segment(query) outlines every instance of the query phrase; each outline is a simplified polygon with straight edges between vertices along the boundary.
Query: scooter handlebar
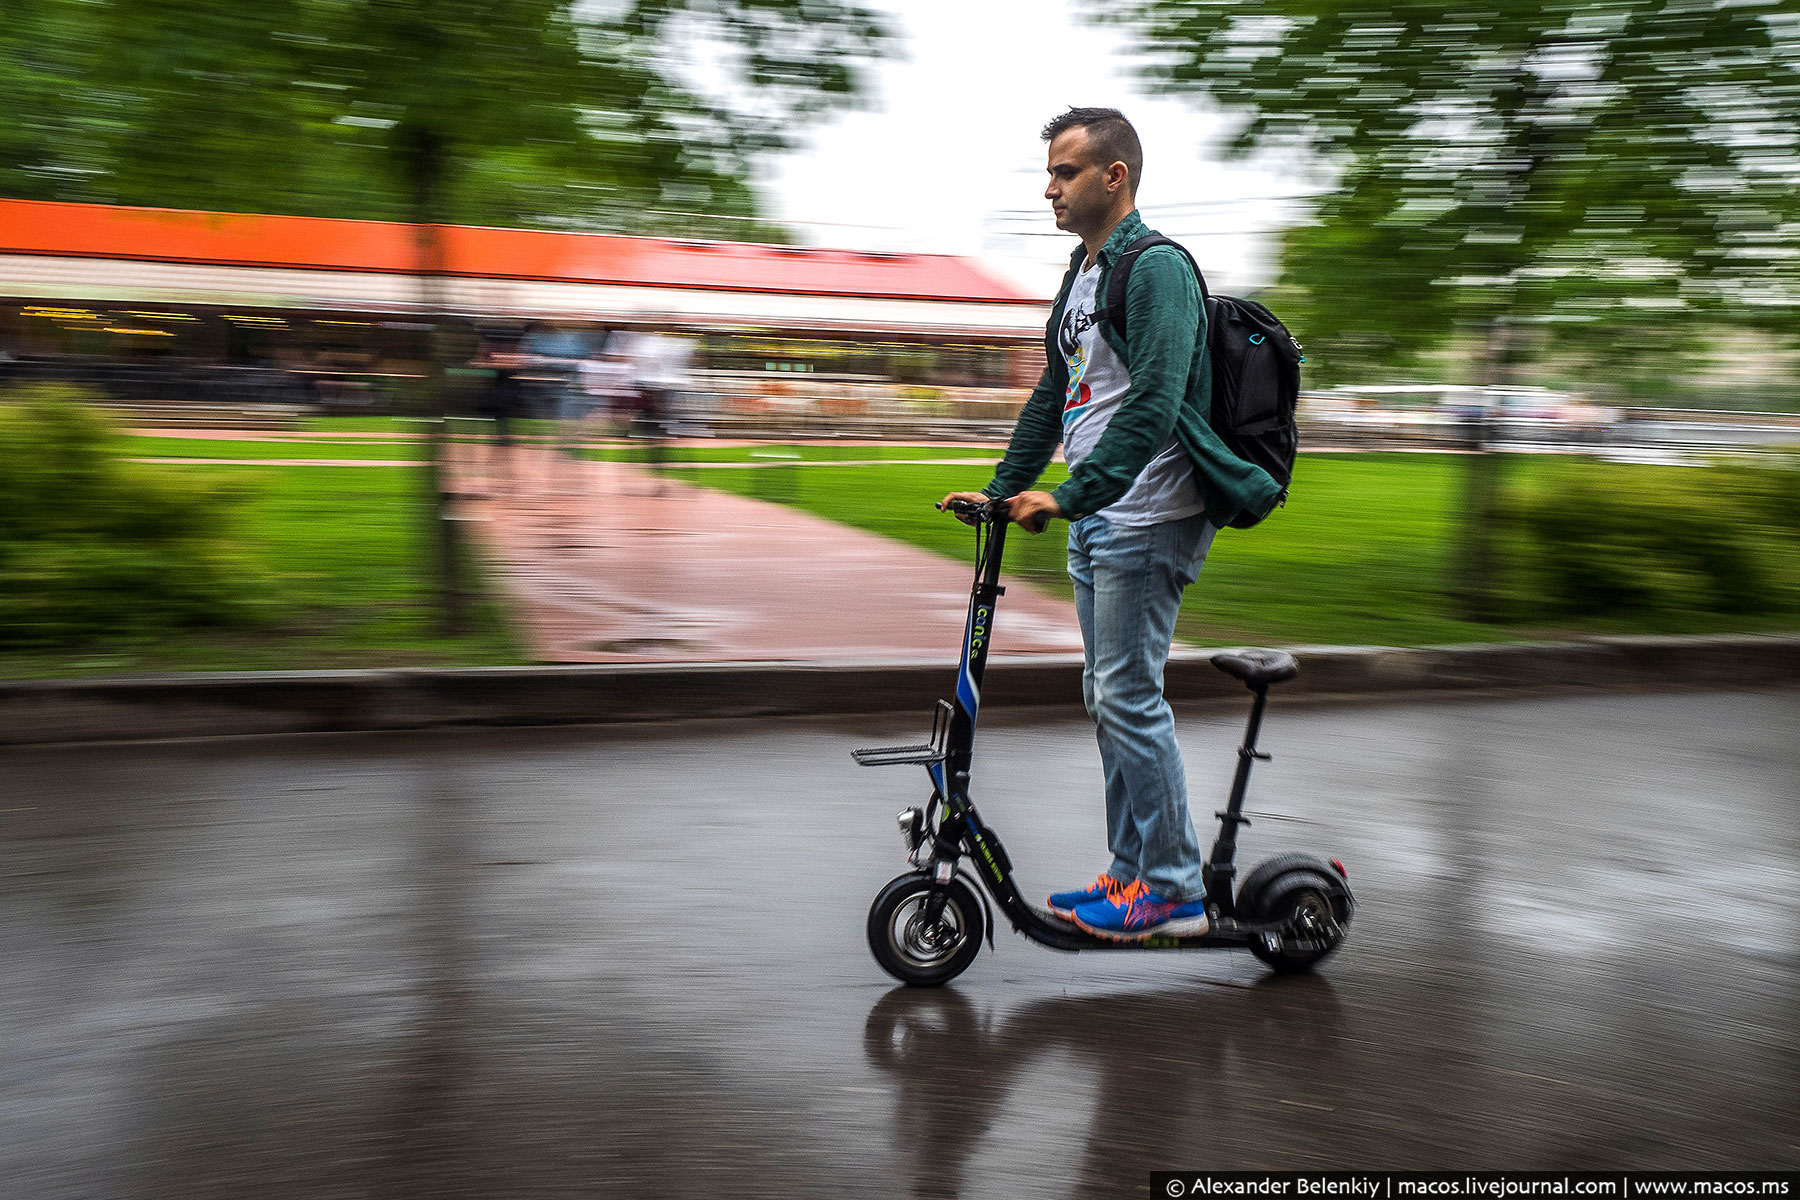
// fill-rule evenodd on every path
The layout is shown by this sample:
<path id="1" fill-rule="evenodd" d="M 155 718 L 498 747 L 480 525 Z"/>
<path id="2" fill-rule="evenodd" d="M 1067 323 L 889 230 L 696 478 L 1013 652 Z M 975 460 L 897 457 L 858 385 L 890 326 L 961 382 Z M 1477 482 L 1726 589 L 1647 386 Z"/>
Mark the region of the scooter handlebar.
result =
<path id="1" fill-rule="evenodd" d="M 984 502 L 974 502 L 959 500 L 952 500 L 940 507 L 956 516 L 970 518 L 983 523 L 1003 522 L 1007 517 L 1008 509 L 1004 499 L 990 499 Z"/>
<path id="2" fill-rule="evenodd" d="M 1011 519 L 1010 503 L 1002 498 L 994 498 L 979 503 L 952 499 L 947 505 L 939 505 L 941 509 L 978 523 L 999 524 Z M 1030 522 L 1018 522 L 1022 527 L 1035 534 L 1043 532 L 1048 522 L 1047 514 L 1039 513 Z"/>

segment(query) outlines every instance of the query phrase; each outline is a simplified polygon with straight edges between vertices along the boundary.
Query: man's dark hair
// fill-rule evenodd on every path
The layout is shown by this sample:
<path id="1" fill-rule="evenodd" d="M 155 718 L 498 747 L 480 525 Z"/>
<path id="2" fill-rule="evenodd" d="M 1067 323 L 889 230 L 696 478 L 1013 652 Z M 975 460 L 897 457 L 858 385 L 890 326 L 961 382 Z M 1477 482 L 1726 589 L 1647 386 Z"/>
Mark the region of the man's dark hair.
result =
<path id="1" fill-rule="evenodd" d="M 1052 119 L 1042 130 L 1041 138 L 1047 143 L 1069 128 L 1082 127 L 1088 130 L 1088 142 L 1094 163 L 1104 169 L 1114 162 L 1124 162 L 1128 169 L 1131 194 L 1135 195 L 1141 177 L 1143 158 L 1141 143 L 1132 124 L 1117 109 L 1090 107 L 1071 107 L 1068 111 Z"/>

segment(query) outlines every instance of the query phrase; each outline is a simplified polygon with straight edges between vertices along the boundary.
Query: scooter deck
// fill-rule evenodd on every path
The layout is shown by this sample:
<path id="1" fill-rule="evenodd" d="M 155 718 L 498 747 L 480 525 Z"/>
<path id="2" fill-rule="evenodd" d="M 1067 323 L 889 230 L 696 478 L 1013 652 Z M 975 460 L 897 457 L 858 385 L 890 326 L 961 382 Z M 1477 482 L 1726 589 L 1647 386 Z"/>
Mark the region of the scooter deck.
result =
<path id="1" fill-rule="evenodd" d="M 1220 918 L 1206 934 L 1178 937 L 1153 935 L 1139 940 L 1115 940 L 1090 933 L 1041 906 L 1026 904 L 1026 921 L 1010 918 L 1017 933 L 1050 948 L 1069 951 L 1096 950 L 1120 951 L 1247 948 L 1263 933 L 1261 929 L 1231 918 Z"/>

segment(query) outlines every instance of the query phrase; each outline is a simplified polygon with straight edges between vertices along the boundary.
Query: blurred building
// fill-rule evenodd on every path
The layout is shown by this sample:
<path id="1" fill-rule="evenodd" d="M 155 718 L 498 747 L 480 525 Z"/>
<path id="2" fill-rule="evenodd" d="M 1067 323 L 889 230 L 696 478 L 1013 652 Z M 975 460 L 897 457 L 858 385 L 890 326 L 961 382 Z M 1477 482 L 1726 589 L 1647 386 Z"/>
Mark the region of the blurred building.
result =
<path id="1" fill-rule="evenodd" d="M 341 411 L 401 411 L 416 402 L 428 370 L 426 315 L 444 316 L 438 346 L 455 379 L 483 345 L 549 330 L 598 343 L 615 330 L 656 330 L 695 337 L 694 384 L 715 431 L 870 432 L 900 432 L 923 416 L 957 425 L 1005 427 L 1038 374 L 1047 305 L 965 258 L 507 229 L 439 227 L 428 246 L 415 226 L 388 223 L 0 200 L 0 379 L 62 378 L 88 383 L 120 403 L 152 405 L 287 404 Z M 428 283 L 418 269 L 427 261 L 436 265 Z"/>

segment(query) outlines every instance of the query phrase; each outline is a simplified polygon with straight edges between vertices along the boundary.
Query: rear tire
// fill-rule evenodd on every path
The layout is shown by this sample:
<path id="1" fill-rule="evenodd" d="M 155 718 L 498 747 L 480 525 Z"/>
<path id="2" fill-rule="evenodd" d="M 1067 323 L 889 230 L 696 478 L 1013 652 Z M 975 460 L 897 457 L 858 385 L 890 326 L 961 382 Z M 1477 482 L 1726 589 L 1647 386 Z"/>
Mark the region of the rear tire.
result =
<path id="1" fill-rule="evenodd" d="M 867 924 L 868 943 L 877 962 L 893 977 L 910 986 L 938 986 L 960 975 L 977 957 L 985 928 L 985 913 L 979 899 L 964 881 L 955 878 L 941 888 L 925 875 L 910 874 L 897 877 L 882 889 L 871 906 Z M 941 890 L 946 895 L 942 913 L 936 922 L 926 921 L 924 905 L 932 893 Z"/>
<path id="2" fill-rule="evenodd" d="M 1289 974 L 1307 971 L 1341 945 L 1343 930 L 1332 915 L 1332 901 L 1325 889 L 1309 883 L 1283 891 L 1256 916 L 1258 921 L 1281 921 L 1286 930 L 1272 947 L 1264 937 L 1254 940 L 1250 947 L 1254 955 L 1278 973 Z"/>
<path id="3" fill-rule="evenodd" d="M 1343 940 L 1355 906 L 1348 889 L 1331 867 L 1303 853 L 1280 854 L 1258 865 L 1245 880 L 1236 900 L 1239 917 L 1258 923 L 1280 922 L 1282 929 L 1274 946 L 1261 936 L 1251 943 L 1252 954 L 1277 972 L 1285 974 L 1306 971 L 1336 950 Z"/>

